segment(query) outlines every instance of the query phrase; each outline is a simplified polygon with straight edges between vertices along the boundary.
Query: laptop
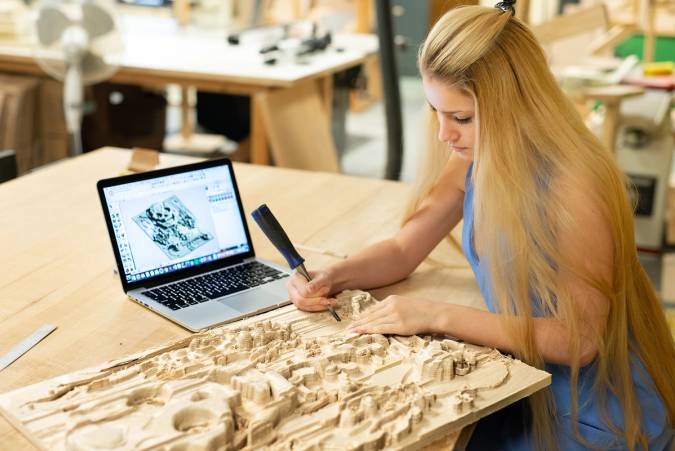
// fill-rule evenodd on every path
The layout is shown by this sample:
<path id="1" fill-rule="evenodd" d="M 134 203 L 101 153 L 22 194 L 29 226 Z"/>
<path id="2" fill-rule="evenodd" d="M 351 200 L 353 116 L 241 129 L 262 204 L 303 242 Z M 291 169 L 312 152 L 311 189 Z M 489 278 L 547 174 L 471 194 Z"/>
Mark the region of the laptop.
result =
<path id="1" fill-rule="evenodd" d="M 231 162 L 227 159 L 218 159 L 177 167 L 101 180 L 97 186 L 123 289 L 130 299 L 194 332 L 277 308 L 289 304 L 285 282 L 290 273 L 281 266 L 256 258 Z"/>

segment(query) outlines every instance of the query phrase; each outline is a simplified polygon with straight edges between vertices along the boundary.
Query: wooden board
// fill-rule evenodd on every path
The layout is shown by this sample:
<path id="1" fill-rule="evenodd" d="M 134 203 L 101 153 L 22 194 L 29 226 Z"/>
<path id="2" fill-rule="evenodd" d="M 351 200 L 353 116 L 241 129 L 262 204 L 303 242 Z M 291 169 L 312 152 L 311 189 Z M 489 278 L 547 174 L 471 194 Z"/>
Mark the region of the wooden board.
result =
<path id="1" fill-rule="evenodd" d="M 215 447 L 230 449 L 355 449 L 416 449 L 549 385 L 551 376 L 491 349 L 461 343 L 445 338 L 347 334 L 345 326 L 377 301 L 366 292 L 354 291 L 339 294 L 337 310 L 344 321 L 338 323 L 327 313 L 306 313 L 289 306 L 237 324 L 215 329 L 86 370 L 48 380 L 0 396 L 1 412 L 40 449 L 60 450 L 81 449 L 177 449 L 206 450 Z"/>

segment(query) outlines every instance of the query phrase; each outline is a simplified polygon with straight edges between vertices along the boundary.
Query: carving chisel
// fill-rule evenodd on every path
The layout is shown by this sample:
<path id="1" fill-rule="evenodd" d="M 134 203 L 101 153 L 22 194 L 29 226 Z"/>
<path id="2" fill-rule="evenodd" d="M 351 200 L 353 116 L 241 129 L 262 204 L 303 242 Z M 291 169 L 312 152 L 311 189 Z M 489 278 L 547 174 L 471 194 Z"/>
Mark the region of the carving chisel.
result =
<path id="1" fill-rule="evenodd" d="M 312 280 L 304 265 L 304 258 L 300 256 L 281 226 L 266 204 L 263 204 L 251 213 L 251 215 L 266 236 L 285 258 L 291 269 L 297 270 L 308 281 Z M 328 309 L 336 321 L 342 321 L 332 306 L 328 306 Z"/>

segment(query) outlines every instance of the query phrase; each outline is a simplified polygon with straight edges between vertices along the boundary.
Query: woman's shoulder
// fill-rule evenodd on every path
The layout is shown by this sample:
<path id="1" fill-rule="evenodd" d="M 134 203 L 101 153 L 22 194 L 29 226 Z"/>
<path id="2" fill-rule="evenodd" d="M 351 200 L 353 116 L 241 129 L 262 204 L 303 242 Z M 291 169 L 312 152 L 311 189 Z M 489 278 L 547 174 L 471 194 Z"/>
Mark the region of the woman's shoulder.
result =
<path id="1" fill-rule="evenodd" d="M 471 165 L 471 161 L 458 156 L 456 154 L 452 154 L 449 158 L 443 171 L 439 177 L 438 184 L 461 190 L 462 192 L 466 192 L 466 179 L 467 173 Z"/>

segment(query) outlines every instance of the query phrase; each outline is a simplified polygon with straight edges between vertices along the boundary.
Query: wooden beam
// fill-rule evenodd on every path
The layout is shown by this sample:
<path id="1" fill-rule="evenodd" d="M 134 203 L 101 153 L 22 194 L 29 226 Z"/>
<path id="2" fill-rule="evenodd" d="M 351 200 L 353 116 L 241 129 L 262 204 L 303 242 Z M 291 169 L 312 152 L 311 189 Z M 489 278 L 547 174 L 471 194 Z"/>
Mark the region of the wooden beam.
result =
<path id="1" fill-rule="evenodd" d="M 251 147 L 250 151 L 251 155 L 251 162 L 255 164 L 266 165 L 270 165 L 270 157 L 267 140 L 267 136 L 263 120 L 261 109 L 260 96 L 263 95 L 259 93 L 251 96 L 251 120 L 250 143 Z"/>
<path id="2" fill-rule="evenodd" d="M 331 74 L 326 76 L 318 79 L 317 82 L 320 92 L 323 109 L 326 116 L 329 127 L 331 127 L 332 116 L 333 106 L 333 92 L 334 88 L 333 77 Z"/>
<path id="3" fill-rule="evenodd" d="M 530 12 L 530 0 L 521 0 L 516 3 L 516 17 L 526 24 L 529 24 Z"/>
<path id="4" fill-rule="evenodd" d="M 373 0 L 356 0 L 356 21 L 355 32 L 360 33 L 368 33 L 372 32 L 373 12 Z"/>
<path id="5" fill-rule="evenodd" d="M 589 46 L 592 55 L 597 55 L 611 51 L 620 43 L 637 31 L 636 26 L 631 26 L 613 25 L 606 33 L 592 41 Z"/>
<path id="6" fill-rule="evenodd" d="M 193 131 L 193 127 L 191 115 L 191 107 L 189 99 L 189 87 L 185 85 L 181 85 L 181 135 L 186 141 L 191 137 Z"/>
<path id="7" fill-rule="evenodd" d="M 643 17 L 645 17 L 645 23 L 643 24 L 644 36 L 643 59 L 643 63 L 654 62 L 655 44 L 655 33 L 654 35 L 655 23 L 656 7 L 655 0 L 643 0 L 643 8 L 645 8 L 643 12 Z"/>
<path id="8" fill-rule="evenodd" d="M 538 39 L 542 44 L 547 44 L 566 37 L 594 30 L 600 28 L 606 29 L 609 23 L 607 10 L 605 4 L 599 4 L 573 13 L 558 17 L 532 28 L 532 30 Z"/>

